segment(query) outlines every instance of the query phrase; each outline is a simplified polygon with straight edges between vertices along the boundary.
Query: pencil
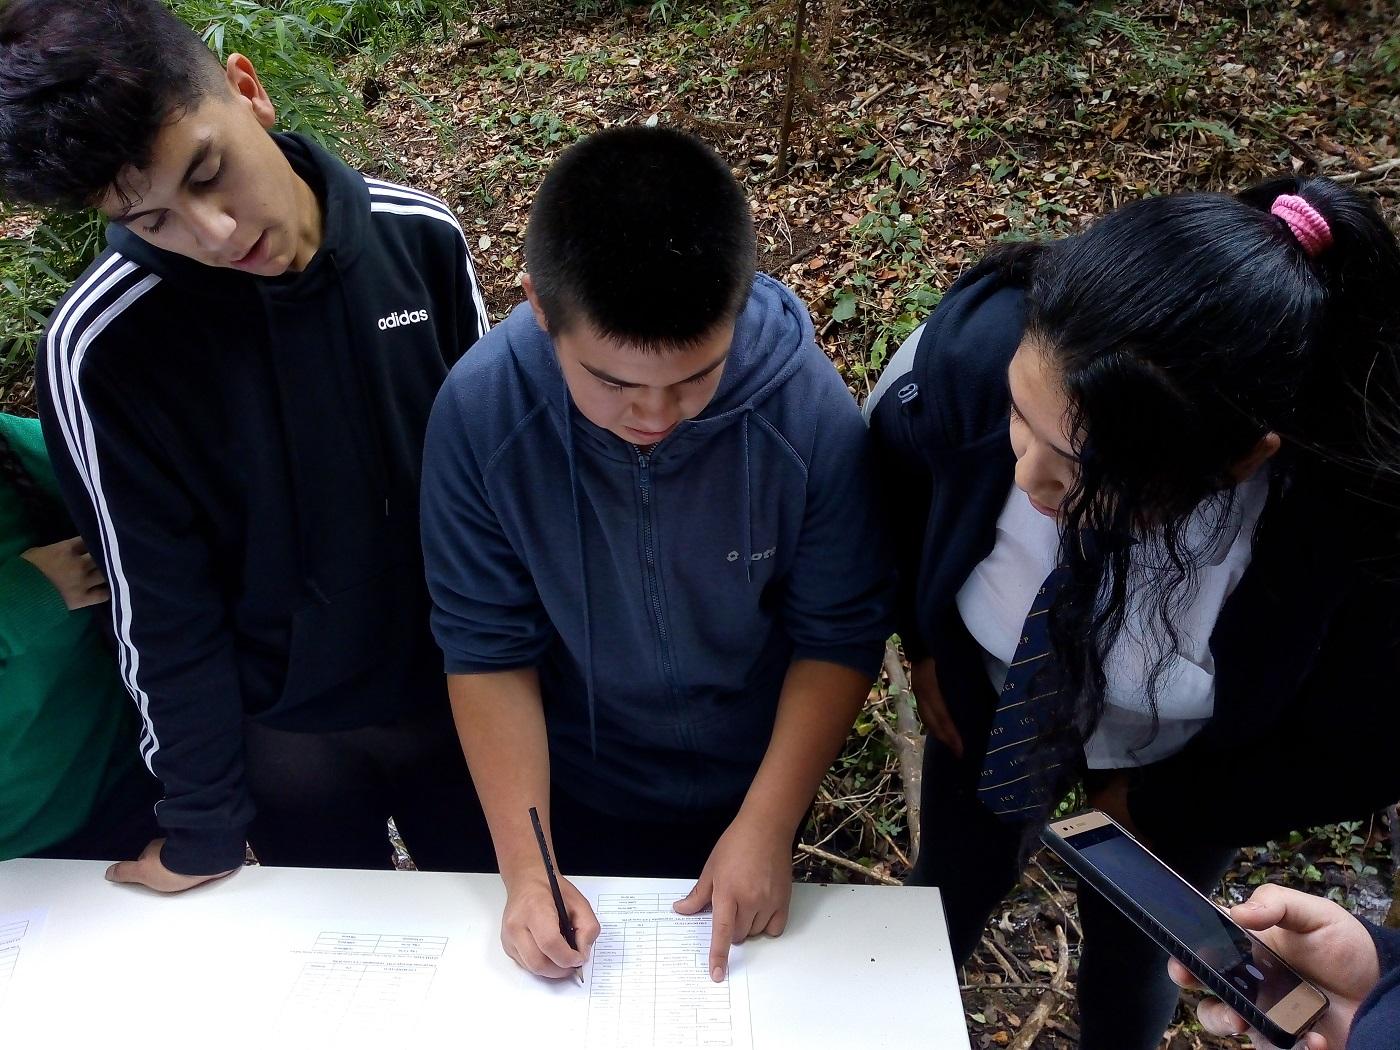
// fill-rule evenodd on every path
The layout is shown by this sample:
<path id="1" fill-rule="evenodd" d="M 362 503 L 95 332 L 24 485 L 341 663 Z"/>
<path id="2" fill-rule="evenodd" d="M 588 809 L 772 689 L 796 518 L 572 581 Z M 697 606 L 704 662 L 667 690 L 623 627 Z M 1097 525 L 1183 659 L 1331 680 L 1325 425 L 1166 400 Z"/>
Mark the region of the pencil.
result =
<path id="1" fill-rule="evenodd" d="M 560 934 L 571 949 L 578 951 L 575 931 L 568 917 L 556 874 L 536 807 L 531 806 L 529 812 L 533 828 L 548 878 L 553 899 L 557 912 Z M 584 984 L 581 966 L 575 969 L 574 976 L 580 987 Z"/>

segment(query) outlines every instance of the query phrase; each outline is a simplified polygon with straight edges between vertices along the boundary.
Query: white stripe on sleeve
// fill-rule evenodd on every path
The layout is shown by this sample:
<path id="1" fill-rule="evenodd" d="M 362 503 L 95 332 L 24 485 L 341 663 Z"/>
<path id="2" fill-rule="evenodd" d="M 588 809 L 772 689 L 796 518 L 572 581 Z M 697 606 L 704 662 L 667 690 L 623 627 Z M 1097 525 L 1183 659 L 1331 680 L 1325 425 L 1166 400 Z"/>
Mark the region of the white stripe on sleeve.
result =
<path id="1" fill-rule="evenodd" d="M 120 663 L 124 682 L 137 704 L 142 721 L 140 752 L 149 770 L 160 745 L 149 711 L 149 698 L 139 684 L 140 654 L 132 640 L 130 594 L 117 535 L 103 489 L 99 456 L 90 416 L 81 391 L 80 373 L 84 357 L 95 339 L 112 321 L 159 282 L 160 278 L 150 273 L 134 283 L 90 321 L 88 315 L 115 283 L 136 271 L 136 265 L 127 261 L 104 279 L 100 279 L 121 256 L 115 255 L 73 295 L 49 331 L 48 352 L 51 392 L 64 438 L 96 512 L 111 590 L 113 624 L 120 651 Z M 70 359 L 68 350 L 76 334 L 78 341 Z"/>

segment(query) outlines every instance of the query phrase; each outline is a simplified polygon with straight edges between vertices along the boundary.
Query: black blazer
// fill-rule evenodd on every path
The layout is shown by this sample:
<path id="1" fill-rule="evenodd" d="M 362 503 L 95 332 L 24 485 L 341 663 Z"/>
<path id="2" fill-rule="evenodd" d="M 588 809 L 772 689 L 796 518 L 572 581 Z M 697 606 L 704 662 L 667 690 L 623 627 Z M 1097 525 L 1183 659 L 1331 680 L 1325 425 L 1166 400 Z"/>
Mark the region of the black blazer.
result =
<path id="1" fill-rule="evenodd" d="M 1223 608 L 1209 643 L 1216 662 L 1214 717 L 1182 752 L 1136 771 L 1128 800 L 1133 819 L 1148 835 L 1182 829 L 1220 843 L 1258 842 L 1313 825 L 1361 817 L 1400 798 L 1400 582 L 1371 565 L 1358 564 L 1347 499 L 1322 496 L 1315 487 L 1300 483 L 1272 490 L 1257 529 L 1251 563 Z M 968 776 L 977 777 L 996 701 L 979 650 L 958 616 L 954 596 L 994 543 L 996 521 L 1013 481 L 1014 456 L 1009 443 L 1006 368 L 1024 329 L 1024 291 L 985 266 L 968 273 L 952 287 L 926 325 L 910 373 L 897 379 L 872 414 L 871 424 L 885 491 L 896 494 L 893 528 L 900 571 L 898 630 L 909 658 L 934 657 L 941 688 L 966 743 Z"/>

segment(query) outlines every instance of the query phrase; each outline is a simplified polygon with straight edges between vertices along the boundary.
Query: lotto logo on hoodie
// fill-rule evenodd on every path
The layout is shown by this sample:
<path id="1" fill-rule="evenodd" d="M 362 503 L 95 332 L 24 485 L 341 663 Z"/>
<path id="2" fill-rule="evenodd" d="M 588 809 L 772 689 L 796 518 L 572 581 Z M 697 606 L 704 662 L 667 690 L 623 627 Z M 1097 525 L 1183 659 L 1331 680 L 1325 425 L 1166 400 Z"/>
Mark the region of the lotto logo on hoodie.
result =
<path id="1" fill-rule="evenodd" d="M 378 320 L 378 328 L 383 331 L 421 322 L 430 319 L 427 309 L 401 310 Z"/>

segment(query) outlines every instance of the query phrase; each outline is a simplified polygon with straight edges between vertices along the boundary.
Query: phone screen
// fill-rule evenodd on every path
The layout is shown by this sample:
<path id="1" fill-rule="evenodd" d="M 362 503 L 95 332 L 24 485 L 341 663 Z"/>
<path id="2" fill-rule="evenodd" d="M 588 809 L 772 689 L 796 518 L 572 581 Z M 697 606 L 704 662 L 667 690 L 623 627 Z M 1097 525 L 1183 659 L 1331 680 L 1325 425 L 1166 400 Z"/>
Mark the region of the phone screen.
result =
<path id="1" fill-rule="evenodd" d="M 1116 827 L 1109 825 L 1074 834 L 1066 840 L 1083 858 L 1177 938 L 1263 1012 L 1267 1012 L 1300 985 L 1298 977 L 1269 949 L 1250 937 L 1164 865 Z"/>

